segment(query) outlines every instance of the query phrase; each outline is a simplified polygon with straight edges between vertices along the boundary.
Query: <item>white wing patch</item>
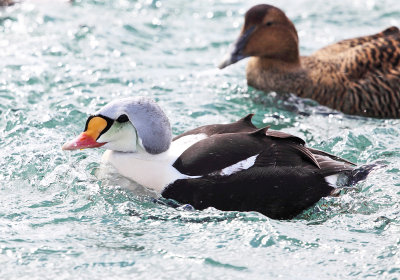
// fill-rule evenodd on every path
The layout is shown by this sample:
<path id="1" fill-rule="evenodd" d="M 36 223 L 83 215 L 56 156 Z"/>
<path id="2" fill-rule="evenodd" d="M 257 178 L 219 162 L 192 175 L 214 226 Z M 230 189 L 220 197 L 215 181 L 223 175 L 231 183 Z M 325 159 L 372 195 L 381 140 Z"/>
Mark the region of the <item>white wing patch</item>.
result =
<path id="1" fill-rule="evenodd" d="M 339 187 L 337 184 L 339 176 L 339 174 L 336 174 L 332 175 L 324 177 L 325 181 L 332 187 L 336 188 Z"/>
<path id="2" fill-rule="evenodd" d="M 219 171 L 214 173 L 222 176 L 228 176 L 240 171 L 245 170 L 253 166 L 257 157 L 260 154 L 258 154 L 238 162 Z"/>

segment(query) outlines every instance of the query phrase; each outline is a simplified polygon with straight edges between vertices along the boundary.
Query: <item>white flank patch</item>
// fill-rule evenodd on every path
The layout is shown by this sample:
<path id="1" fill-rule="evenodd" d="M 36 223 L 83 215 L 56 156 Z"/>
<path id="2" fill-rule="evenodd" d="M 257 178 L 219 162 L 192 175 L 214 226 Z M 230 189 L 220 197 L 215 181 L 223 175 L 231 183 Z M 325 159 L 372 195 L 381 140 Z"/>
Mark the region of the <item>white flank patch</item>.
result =
<path id="1" fill-rule="evenodd" d="M 129 153 L 119 152 L 108 150 L 103 155 L 102 161 L 106 163 L 111 163 L 117 170 L 120 174 L 133 180 L 143 186 L 154 190 L 160 192 L 168 185 L 179 179 L 190 178 L 196 178 L 200 176 L 189 176 L 181 173 L 175 169 L 172 165 L 181 154 L 192 145 L 201 140 L 207 138 L 207 134 L 196 134 L 182 137 L 177 140 L 172 142 L 169 150 L 161 154 L 153 155 L 143 152 Z"/>
<path id="2" fill-rule="evenodd" d="M 339 175 L 340 174 L 335 174 L 333 175 L 332 175 L 324 177 L 325 180 L 330 186 L 335 188 L 338 187 L 337 184 L 338 179 Z"/>
<path id="3" fill-rule="evenodd" d="M 253 166 L 258 155 L 258 154 L 241 161 L 240 161 L 217 172 L 217 174 L 224 176 L 228 176 L 233 174 L 242 170 L 245 170 Z"/>

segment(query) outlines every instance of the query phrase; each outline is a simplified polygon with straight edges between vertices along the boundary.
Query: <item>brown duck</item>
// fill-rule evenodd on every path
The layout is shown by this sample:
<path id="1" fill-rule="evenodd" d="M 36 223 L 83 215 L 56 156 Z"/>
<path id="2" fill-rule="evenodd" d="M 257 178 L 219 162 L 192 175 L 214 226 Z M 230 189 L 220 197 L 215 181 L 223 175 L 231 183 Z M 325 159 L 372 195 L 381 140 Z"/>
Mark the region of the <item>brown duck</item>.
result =
<path id="1" fill-rule="evenodd" d="M 325 47 L 308 56 L 299 56 L 299 45 L 297 32 L 294 25 L 281 10 L 271 5 L 262 4 L 253 7 L 247 11 L 243 28 L 229 55 L 220 65 L 221 69 L 246 57 L 251 57 L 248 63 L 246 71 L 248 85 L 264 91 L 274 91 L 280 93 L 293 93 L 300 97 L 313 99 L 324 105 L 345 113 L 380 118 L 400 118 L 400 30 L 396 27 L 391 27 L 377 34 L 368 36 L 345 40 Z"/>

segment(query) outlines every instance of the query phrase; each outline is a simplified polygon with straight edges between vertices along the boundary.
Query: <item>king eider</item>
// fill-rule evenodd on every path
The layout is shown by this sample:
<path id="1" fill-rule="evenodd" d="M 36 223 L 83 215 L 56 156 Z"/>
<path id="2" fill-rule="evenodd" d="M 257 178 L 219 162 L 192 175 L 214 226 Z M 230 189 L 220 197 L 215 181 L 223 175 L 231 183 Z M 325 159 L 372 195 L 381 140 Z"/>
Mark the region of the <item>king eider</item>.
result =
<path id="1" fill-rule="evenodd" d="M 155 190 L 166 198 L 190 205 L 200 210 L 210 207 L 228 211 L 257 211 L 271 218 L 282 219 L 292 218 L 324 197 L 334 193 L 336 179 L 341 175 L 352 181 L 355 168 L 353 163 L 322 151 L 306 147 L 304 142 L 301 138 L 282 132 L 270 130 L 269 127 L 258 129 L 251 123 L 252 113 L 234 123 L 207 125 L 191 130 L 172 139 L 171 127 L 168 118 L 159 106 L 152 100 L 140 96 L 113 101 L 92 115 L 87 120 L 84 132 L 75 139 L 62 145 L 64 150 L 71 150 L 100 147 L 107 149 L 103 156 L 103 161 L 111 164 L 121 174 L 148 188 Z"/>
<path id="2" fill-rule="evenodd" d="M 245 15 L 245 21 L 239 37 L 232 47 L 231 51 L 219 67 L 223 68 L 244 58 L 251 57 L 247 65 L 246 73 L 248 85 L 266 92 L 273 91 L 279 93 L 292 93 L 300 97 L 314 99 L 322 105 L 350 114 L 381 118 L 400 118 L 400 30 L 394 26 L 374 35 L 344 40 L 323 48 L 308 56 L 299 56 L 299 41 L 297 32 L 294 25 L 281 10 L 273 6 L 264 4 L 252 7 Z"/>

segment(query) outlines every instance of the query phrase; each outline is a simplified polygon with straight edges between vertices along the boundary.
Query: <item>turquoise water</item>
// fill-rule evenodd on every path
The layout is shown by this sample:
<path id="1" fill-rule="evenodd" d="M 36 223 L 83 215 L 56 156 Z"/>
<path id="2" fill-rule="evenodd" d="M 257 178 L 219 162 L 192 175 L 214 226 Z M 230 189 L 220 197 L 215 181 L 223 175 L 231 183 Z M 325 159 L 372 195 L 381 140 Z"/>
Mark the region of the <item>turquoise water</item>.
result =
<path id="1" fill-rule="evenodd" d="M 352 117 L 333 112 L 313 102 L 263 93 L 247 87 L 244 76 L 245 61 L 221 71 L 216 68 L 228 46 L 237 37 L 245 10 L 260 1 L 190 1 L 182 0 L 160 1 L 77 1 L 72 5 L 66 2 L 50 1 L 28 1 L 0 10 L 0 279 L 269 279 L 273 278 L 292 279 L 400 279 L 400 121 Z M 271 220 L 257 213 L 224 212 L 213 209 L 192 212 L 152 203 L 151 193 L 118 176 L 99 179 L 99 161 L 103 150 L 63 152 L 60 145 L 83 130 L 88 115 L 113 99 L 133 95 L 145 95 L 155 98 L 168 114 L 175 134 L 203 124 L 234 121 L 250 112 L 257 113 L 254 119 L 257 126 L 269 124 L 274 128 L 303 137 L 311 146 L 331 152 L 360 164 L 380 161 L 387 166 L 373 172 L 368 179 L 336 198 L 327 198 L 291 221 Z M 339 39 L 377 32 L 391 25 L 400 26 L 400 2 L 396 0 L 382 1 L 283 1 L 269 2 L 283 8 L 298 27 L 302 53 L 307 54 Z"/>

